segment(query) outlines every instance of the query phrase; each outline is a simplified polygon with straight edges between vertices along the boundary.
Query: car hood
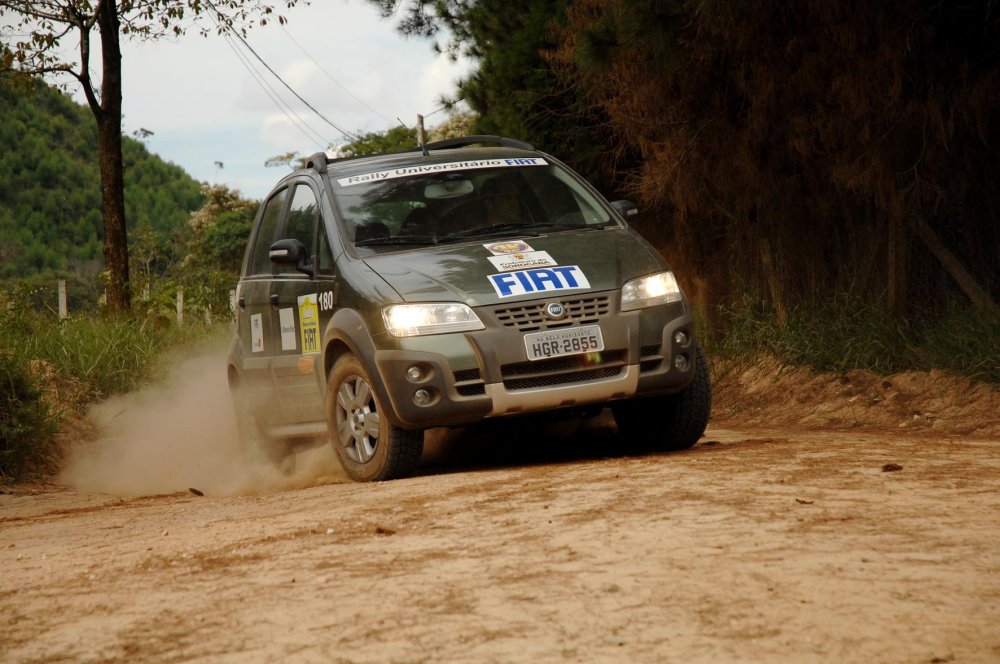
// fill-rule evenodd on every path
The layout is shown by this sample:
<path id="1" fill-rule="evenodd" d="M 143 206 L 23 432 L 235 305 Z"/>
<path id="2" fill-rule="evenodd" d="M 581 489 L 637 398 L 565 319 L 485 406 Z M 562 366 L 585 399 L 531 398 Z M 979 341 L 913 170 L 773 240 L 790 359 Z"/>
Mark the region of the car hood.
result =
<path id="1" fill-rule="evenodd" d="M 536 237 L 517 237 L 513 239 L 489 240 L 388 253 L 364 258 L 366 264 L 385 279 L 406 302 L 451 301 L 463 302 L 472 307 L 591 291 L 618 289 L 628 279 L 666 269 L 664 260 L 631 229 L 615 229 L 571 231 Z M 498 287 L 491 276 L 522 271 L 522 266 L 529 268 L 533 266 L 554 271 L 556 276 L 545 275 L 532 282 L 530 273 L 520 278 L 513 274 L 503 277 Z M 590 288 L 572 288 L 573 284 L 579 285 L 585 281 Z M 523 291 L 534 288 L 531 283 L 538 283 L 540 290 Z M 495 262 L 508 263 L 498 267 Z"/>

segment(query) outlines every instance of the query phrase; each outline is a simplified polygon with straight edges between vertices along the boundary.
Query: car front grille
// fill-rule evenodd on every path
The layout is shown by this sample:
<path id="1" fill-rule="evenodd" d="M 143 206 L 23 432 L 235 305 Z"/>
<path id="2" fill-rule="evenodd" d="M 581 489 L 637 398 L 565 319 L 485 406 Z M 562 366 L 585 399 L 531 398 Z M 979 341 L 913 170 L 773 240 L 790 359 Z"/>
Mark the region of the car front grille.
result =
<path id="1" fill-rule="evenodd" d="M 480 369 L 468 369 L 466 370 L 459 370 L 454 372 L 455 388 L 459 395 L 464 396 L 477 396 L 485 394 L 485 385 L 481 377 Z"/>
<path id="2" fill-rule="evenodd" d="M 509 390 L 515 390 L 557 386 L 575 382 L 596 380 L 618 376 L 622 371 L 622 367 L 604 367 L 575 373 L 571 375 L 567 374 L 559 374 L 504 380 L 505 387 Z"/>
<path id="3" fill-rule="evenodd" d="M 615 350 L 581 355 L 569 356 L 531 362 L 523 362 L 504 365 L 501 369 L 504 386 L 509 390 L 549 387 L 571 383 L 610 378 L 620 374 L 625 369 L 627 358 L 627 350 Z"/>
<path id="4" fill-rule="evenodd" d="M 640 364 L 640 371 L 643 372 L 653 371 L 659 368 L 663 361 L 663 357 L 660 353 L 661 349 L 660 345 L 650 345 L 641 347 Z"/>
<path id="5" fill-rule="evenodd" d="M 511 306 L 500 307 L 493 309 L 493 313 L 502 325 L 524 332 L 541 331 L 566 327 L 576 324 L 582 325 L 596 323 L 599 318 L 608 314 L 611 307 L 611 296 L 604 296 L 573 298 L 559 301 L 565 309 L 565 315 L 557 320 L 546 317 L 545 308 L 550 301 L 532 302 Z"/>

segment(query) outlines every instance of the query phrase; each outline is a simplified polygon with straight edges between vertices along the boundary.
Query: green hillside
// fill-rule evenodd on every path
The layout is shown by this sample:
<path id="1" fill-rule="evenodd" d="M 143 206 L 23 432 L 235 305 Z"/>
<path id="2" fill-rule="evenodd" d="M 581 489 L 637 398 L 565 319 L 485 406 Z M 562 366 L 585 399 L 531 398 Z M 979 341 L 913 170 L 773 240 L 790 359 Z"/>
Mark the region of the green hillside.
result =
<path id="1" fill-rule="evenodd" d="M 46 272 L 94 272 L 102 266 L 102 225 L 96 126 L 89 109 L 79 105 L 60 92 L 39 82 L 31 94 L 0 86 L 0 278 L 27 277 Z M 129 230 L 150 228 L 163 240 L 204 203 L 200 184 L 177 166 L 150 153 L 141 142 L 124 137 L 126 216 Z"/>

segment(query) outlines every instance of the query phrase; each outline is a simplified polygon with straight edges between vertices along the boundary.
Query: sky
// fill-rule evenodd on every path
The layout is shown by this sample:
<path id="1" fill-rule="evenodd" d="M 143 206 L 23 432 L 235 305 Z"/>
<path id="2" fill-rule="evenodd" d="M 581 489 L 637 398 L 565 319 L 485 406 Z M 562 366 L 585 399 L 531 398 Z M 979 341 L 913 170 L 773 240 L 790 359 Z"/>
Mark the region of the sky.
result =
<path id="1" fill-rule="evenodd" d="M 267 158 L 293 151 L 305 156 L 347 139 L 297 99 L 240 45 L 240 52 L 250 60 L 308 128 L 301 130 L 264 92 L 224 38 L 213 34 L 206 38 L 191 29 L 182 38 L 149 42 L 123 42 L 123 133 L 130 136 L 141 128 L 153 132 L 144 141 L 150 151 L 183 168 L 198 181 L 227 185 L 249 198 L 262 199 L 289 167 L 264 167 Z M 434 53 L 432 40 L 405 37 L 396 32 L 394 18 L 383 19 L 375 6 L 363 0 L 312 0 L 311 4 L 280 11 L 289 21 L 282 27 L 276 21 L 249 31 L 247 43 L 300 95 L 332 123 L 351 133 L 378 131 L 403 123 L 414 127 L 417 113 L 427 116 L 427 127 L 448 119 L 438 99 L 454 94 L 456 81 L 469 72 L 470 63 Z M 67 79 L 69 93 L 82 104 L 84 100 L 74 79 Z M 91 68 L 99 72 L 98 61 Z"/>

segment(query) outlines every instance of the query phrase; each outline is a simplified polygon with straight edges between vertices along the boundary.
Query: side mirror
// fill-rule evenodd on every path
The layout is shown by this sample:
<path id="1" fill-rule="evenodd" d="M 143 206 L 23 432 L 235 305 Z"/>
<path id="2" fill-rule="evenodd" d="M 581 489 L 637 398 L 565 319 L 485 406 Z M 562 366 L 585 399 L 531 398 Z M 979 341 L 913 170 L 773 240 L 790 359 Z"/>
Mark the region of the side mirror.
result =
<path id="1" fill-rule="evenodd" d="M 301 241 L 295 238 L 285 238 L 272 244 L 269 249 L 269 258 L 273 264 L 290 265 L 294 265 L 297 270 L 306 274 L 311 277 L 315 276 L 312 264 L 306 264 L 308 257 L 306 247 Z"/>
<path id="2" fill-rule="evenodd" d="M 611 205 L 624 219 L 629 220 L 636 218 L 639 214 L 639 210 L 636 204 L 628 200 L 616 200 L 611 203 Z"/>

